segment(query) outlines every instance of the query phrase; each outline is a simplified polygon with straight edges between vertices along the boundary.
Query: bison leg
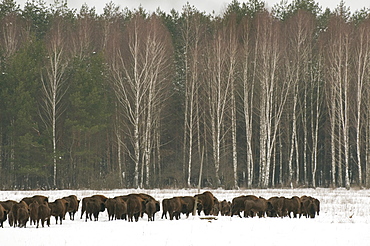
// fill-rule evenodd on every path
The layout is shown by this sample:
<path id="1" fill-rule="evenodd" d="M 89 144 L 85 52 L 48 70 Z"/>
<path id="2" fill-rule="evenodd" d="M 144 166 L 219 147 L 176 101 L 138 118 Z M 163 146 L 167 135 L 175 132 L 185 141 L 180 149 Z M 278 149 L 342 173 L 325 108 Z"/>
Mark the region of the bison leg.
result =
<path id="1" fill-rule="evenodd" d="M 163 211 L 161 218 L 162 220 L 163 218 L 164 216 L 167 220 L 167 211 Z"/>
<path id="2" fill-rule="evenodd" d="M 135 215 L 134 213 L 135 220 L 137 223 L 140 216 L 140 213 L 136 213 Z"/>

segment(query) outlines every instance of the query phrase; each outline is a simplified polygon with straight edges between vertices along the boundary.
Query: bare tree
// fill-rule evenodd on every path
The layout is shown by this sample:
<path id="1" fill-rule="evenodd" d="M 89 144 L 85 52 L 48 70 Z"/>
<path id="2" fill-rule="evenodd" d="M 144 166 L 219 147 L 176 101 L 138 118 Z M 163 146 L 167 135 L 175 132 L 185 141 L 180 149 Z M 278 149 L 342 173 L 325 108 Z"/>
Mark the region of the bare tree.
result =
<path id="1" fill-rule="evenodd" d="M 231 16 L 228 22 L 226 27 L 228 31 L 226 33 L 226 37 L 228 48 L 227 46 L 228 56 L 227 66 L 228 72 L 228 78 L 231 84 L 231 128 L 232 150 L 233 176 L 233 188 L 239 188 L 238 181 L 238 177 L 237 173 L 238 167 L 237 144 L 237 115 L 236 94 L 237 88 L 236 84 L 237 74 L 237 58 L 238 46 L 236 24 L 236 16 Z"/>
<path id="2" fill-rule="evenodd" d="M 256 55 L 258 44 L 258 39 L 255 40 L 255 44 L 252 46 L 252 32 L 251 21 L 248 17 L 244 17 L 241 24 L 241 49 L 240 60 L 242 71 L 240 74 L 241 78 L 241 83 L 242 91 L 241 96 L 243 107 L 242 111 L 244 118 L 245 125 L 246 143 L 246 151 L 247 171 L 246 169 L 247 177 L 247 187 L 250 188 L 252 187 L 254 175 L 254 157 L 252 148 L 253 144 L 253 115 L 255 86 L 256 80 L 256 76 L 257 62 L 256 64 L 257 55 Z"/>
<path id="3" fill-rule="evenodd" d="M 47 35 L 47 57 L 44 70 L 41 76 L 42 84 L 43 100 L 41 116 L 46 126 L 51 128 L 52 139 L 53 165 L 53 185 L 57 186 L 57 157 L 58 143 L 57 128 L 60 117 L 64 112 L 66 108 L 63 100 L 68 88 L 66 77 L 66 70 L 69 63 L 69 57 L 67 31 L 65 20 L 61 17 L 55 15 L 51 30 Z"/>
<path id="4" fill-rule="evenodd" d="M 230 21 L 230 26 L 223 23 L 217 26 L 213 39 L 209 44 L 207 56 L 207 65 L 209 73 L 206 78 L 207 82 L 207 96 L 208 100 L 207 104 L 209 115 L 211 140 L 213 163 L 214 161 L 216 185 L 218 186 L 221 184 L 219 172 L 220 168 L 222 151 L 221 150 L 226 148 L 225 138 L 236 129 L 232 127 L 233 122 L 228 122 L 228 112 L 232 112 L 231 119 L 235 124 L 236 116 L 236 110 L 231 108 L 235 105 L 235 95 L 231 92 L 233 91 L 236 77 L 236 49 L 237 45 L 236 40 L 236 32 L 235 28 L 230 28 L 232 25 Z M 233 153 L 234 186 L 237 165 L 236 150 Z"/>
<path id="5" fill-rule="evenodd" d="M 352 34 L 350 25 L 346 23 L 342 16 L 333 16 L 329 22 L 325 49 L 326 59 L 326 67 L 327 81 L 329 96 L 328 100 L 331 129 L 331 140 L 332 176 L 333 185 L 335 180 L 335 165 L 338 161 L 338 185 L 343 186 L 342 173 L 342 164 L 345 168 L 344 173 L 344 184 L 346 188 L 350 188 L 349 171 L 349 129 L 350 125 L 349 114 L 350 110 L 349 105 L 350 101 L 349 97 L 350 81 L 350 54 L 351 36 Z M 344 163 L 341 162 L 344 156 Z"/>
<path id="6" fill-rule="evenodd" d="M 184 172 L 187 164 L 187 182 L 187 186 L 191 188 L 191 182 L 193 159 L 193 152 L 195 141 L 194 142 L 197 132 L 197 125 L 199 125 L 199 116 L 197 113 L 197 107 L 199 107 L 198 94 L 200 83 L 199 79 L 201 54 L 202 54 L 201 45 L 204 28 L 200 22 L 200 13 L 196 12 L 189 6 L 185 6 L 184 11 L 184 22 L 182 26 L 182 38 L 184 41 L 184 57 L 185 79 L 185 96 L 184 129 L 183 145 L 184 147 L 183 152 Z M 200 143 L 198 140 L 198 146 Z"/>
<path id="7" fill-rule="evenodd" d="M 292 85 L 291 97 L 292 107 L 290 114 L 292 115 L 290 149 L 289 153 L 288 168 L 289 166 L 288 182 L 291 184 L 299 182 L 299 172 L 304 171 L 304 182 L 307 186 L 307 147 L 308 143 L 307 136 L 307 95 L 307 81 L 309 81 L 309 69 L 310 61 L 312 61 L 312 44 L 314 27 L 313 18 L 311 15 L 302 11 L 298 11 L 295 15 L 290 18 L 286 23 L 286 37 L 287 41 L 284 71 L 285 71 L 286 78 Z M 302 141 L 303 155 L 302 161 L 304 169 L 300 170 L 300 161 L 298 141 L 299 137 L 297 126 L 301 116 L 303 127 L 303 143 Z M 293 158 L 295 152 L 295 168 L 293 168 Z M 293 179 L 294 173 L 296 173 L 295 179 Z M 301 96 L 299 96 L 303 94 L 303 100 Z"/>
<path id="8" fill-rule="evenodd" d="M 267 13 L 262 13 L 257 15 L 256 20 L 256 38 L 258 41 L 257 54 L 257 75 L 259 86 L 258 90 L 259 94 L 258 111 L 259 109 L 259 126 L 260 142 L 259 146 L 260 150 L 260 187 L 264 188 L 269 187 L 271 175 L 271 165 L 273 150 L 275 148 L 278 126 L 279 126 L 283 110 L 287 99 L 287 95 L 290 85 L 290 81 L 278 81 L 278 68 L 280 64 L 281 55 L 280 28 L 280 24 Z"/>
<path id="9" fill-rule="evenodd" d="M 318 53 L 316 57 L 312 57 L 312 61 L 316 61 L 311 64 L 310 73 L 310 83 L 308 92 L 310 101 L 310 112 L 309 116 L 310 120 L 311 136 L 312 145 L 311 156 L 311 172 L 312 186 L 315 187 L 317 186 L 316 180 L 317 168 L 318 167 L 319 137 L 320 120 L 322 117 L 322 107 L 324 99 L 323 96 L 323 91 L 324 91 L 322 83 L 321 83 L 323 75 L 322 74 L 322 70 L 323 56 Z"/>
<path id="10" fill-rule="evenodd" d="M 366 113 L 363 103 L 369 100 L 366 96 L 365 92 L 366 84 L 368 83 L 368 79 L 370 66 L 370 22 L 367 20 L 362 23 L 356 28 L 355 37 L 355 41 L 353 44 L 353 56 L 354 71 L 355 89 L 356 93 L 355 100 L 356 110 L 354 110 L 355 127 L 356 135 L 356 143 L 358 178 L 358 185 L 363 186 L 362 163 L 363 156 L 362 158 L 363 143 L 367 141 L 362 140 L 367 138 L 362 136 L 363 129 L 366 121 L 364 117 Z"/>
<path id="11" fill-rule="evenodd" d="M 155 132 L 156 122 L 160 120 L 160 110 L 167 95 L 168 82 L 170 79 L 168 72 L 170 70 L 172 47 L 170 43 L 169 35 L 157 16 L 154 15 L 145 20 L 141 15 L 137 14 L 130 21 L 127 25 L 125 34 L 115 40 L 115 44 L 110 55 L 110 64 L 115 91 L 118 100 L 123 107 L 125 111 L 127 123 L 126 126 L 130 129 L 129 140 L 133 146 L 133 151 L 130 155 L 134 162 L 135 167 L 134 174 L 134 186 L 137 187 L 149 186 L 150 176 L 150 168 L 152 152 L 155 147 L 153 144 L 157 143 L 156 138 L 152 135 Z"/>

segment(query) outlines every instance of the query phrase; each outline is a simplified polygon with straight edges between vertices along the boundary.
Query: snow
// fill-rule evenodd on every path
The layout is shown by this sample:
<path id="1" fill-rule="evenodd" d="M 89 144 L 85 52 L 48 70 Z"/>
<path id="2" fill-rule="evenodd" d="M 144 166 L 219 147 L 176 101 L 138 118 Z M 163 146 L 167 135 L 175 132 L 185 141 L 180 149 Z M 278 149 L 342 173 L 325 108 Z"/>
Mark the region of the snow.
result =
<path id="1" fill-rule="evenodd" d="M 137 222 L 129 222 L 120 220 L 108 221 L 107 212 L 100 213 L 98 222 L 82 220 L 77 212 L 75 221 L 71 221 L 68 214 L 62 225 L 56 225 L 53 216 L 50 227 L 36 229 L 34 225 L 27 224 L 27 228 L 10 228 L 8 221 L 4 221 L 4 228 L 0 228 L 0 237 L 1 245 L 101 245 L 109 244 L 124 245 L 173 245 L 179 246 L 200 245 L 298 245 L 370 245 L 369 225 L 370 221 L 370 190 L 320 189 L 266 189 L 264 190 L 209 190 L 221 201 L 225 199 L 229 201 L 238 196 L 251 194 L 268 198 L 274 196 L 283 196 L 287 197 L 309 195 L 319 199 L 321 203 L 320 215 L 314 219 L 266 218 L 246 218 L 217 216 L 217 220 L 203 220 L 196 216 L 191 216 L 187 219 L 183 214 L 179 221 L 161 219 L 161 212 L 157 213 L 154 222 L 148 222 L 146 215 Z M 36 195 L 44 195 L 49 197 L 49 201 L 53 201 L 58 198 L 74 194 L 80 199 L 96 194 L 102 194 L 108 197 L 133 193 L 147 193 L 160 201 L 164 198 L 170 198 L 176 196 L 193 195 L 198 193 L 196 189 L 167 190 L 147 190 L 127 189 L 123 190 L 107 190 L 103 191 L 85 190 L 29 191 L 0 191 L 0 202 L 10 199 L 19 201 L 24 197 Z"/>

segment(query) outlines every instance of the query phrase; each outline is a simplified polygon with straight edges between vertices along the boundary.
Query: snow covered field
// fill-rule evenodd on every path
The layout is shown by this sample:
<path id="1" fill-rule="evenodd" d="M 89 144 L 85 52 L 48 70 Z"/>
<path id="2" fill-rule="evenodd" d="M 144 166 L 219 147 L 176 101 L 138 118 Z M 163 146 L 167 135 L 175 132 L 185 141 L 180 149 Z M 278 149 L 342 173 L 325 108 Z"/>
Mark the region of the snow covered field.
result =
<path id="1" fill-rule="evenodd" d="M 62 225 L 56 225 L 54 217 L 51 218 L 51 226 L 37 229 L 32 225 L 27 224 L 27 228 L 10 228 L 8 221 L 4 222 L 4 228 L 0 228 L 0 239 L 1 245 L 101 245 L 167 245 L 172 246 L 195 245 L 295 245 L 370 245 L 370 190 L 320 189 L 270 189 L 265 190 L 209 190 L 221 201 L 225 199 L 229 201 L 238 196 L 251 194 L 268 198 L 274 196 L 283 196 L 287 197 L 309 195 L 319 199 L 321 203 L 320 215 L 314 219 L 264 218 L 251 218 L 225 217 L 219 216 L 217 220 L 202 220 L 197 216 L 190 216 L 187 220 L 184 215 L 179 221 L 161 220 L 161 212 L 156 214 L 156 221 L 148 223 L 146 215 L 137 222 L 118 221 L 109 221 L 106 212 L 100 214 L 98 222 L 81 220 L 79 211 L 75 221 L 70 221 L 68 214 Z M 163 198 L 197 194 L 197 190 L 184 189 L 180 190 L 131 190 L 109 190 L 105 191 L 83 190 L 37 191 L 0 191 L 0 201 L 4 201 L 9 199 L 19 201 L 24 197 L 36 195 L 44 195 L 49 197 L 49 202 L 64 196 L 75 194 L 79 199 L 96 194 L 102 194 L 108 197 L 133 193 L 148 193 L 161 202 Z"/>

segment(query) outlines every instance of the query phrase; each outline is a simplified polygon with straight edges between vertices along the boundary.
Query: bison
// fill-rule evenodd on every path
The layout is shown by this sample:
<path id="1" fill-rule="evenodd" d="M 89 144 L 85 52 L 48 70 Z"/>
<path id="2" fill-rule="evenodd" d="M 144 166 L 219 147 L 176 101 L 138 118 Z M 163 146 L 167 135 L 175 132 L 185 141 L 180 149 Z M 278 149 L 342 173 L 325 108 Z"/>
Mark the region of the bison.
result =
<path id="1" fill-rule="evenodd" d="M 125 219 L 126 221 L 127 213 L 127 203 L 123 200 L 121 198 L 115 197 L 117 198 L 113 198 L 116 200 L 115 209 L 115 215 L 116 219 Z"/>
<path id="2" fill-rule="evenodd" d="M 293 198 L 285 198 L 284 202 L 283 213 L 284 216 L 289 216 L 290 219 L 291 217 L 291 213 L 293 213 L 293 217 L 297 219 L 297 215 L 301 216 L 301 201 L 299 197 L 295 196 L 291 197 Z"/>
<path id="3" fill-rule="evenodd" d="M 162 214 L 161 218 L 162 220 L 164 216 L 167 220 L 167 213 L 169 213 L 169 201 L 171 200 L 166 198 L 162 200 Z"/>
<path id="4" fill-rule="evenodd" d="M 80 202 L 75 195 L 71 195 L 69 196 L 61 198 L 65 200 L 68 202 L 67 212 L 69 213 L 70 219 L 70 220 L 74 220 L 75 215 L 78 210 L 79 206 L 79 202 Z"/>
<path id="5" fill-rule="evenodd" d="M 223 200 L 220 204 L 221 209 L 220 213 L 221 211 L 221 216 L 229 216 L 231 212 L 231 203 L 225 200 Z"/>
<path id="6" fill-rule="evenodd" d="M 159 211 L 157 204 L 158 202 L 155 200 L 151 199 L 147 199 L 145 202 L 145 212 L 148 216 L 148 221 L 154 221 L 155 219 L 155 214 L 158 210 Z"/>
<path id="7" fill-rule="evenodd" d="M 92 220 L 93 215 L 94 217 L 94 221 L 98 221 L 99 213 L 104 211 L 105 209 L 105 203 L 107 199 L 106 200 L 103 198 L 99 196 L 91 196 L 93 197 L 88 197 L 83 199 L 83 204 L 86 212 L 86 216 L 85 221 L 88 219 Z"/>
<path id="8" fill-rule="evenodd" d="M 145 206 L 145 201 L 139 196 L 133 195 L 129 195 L 126 202 L 127 204 L 127 208 L 128 220 L 129 222 L 133 222 L 134 217 L 136 222 L 137 222 L 143 211 L 143 209 Z"/>
<path id="9" fill-rule="evenodd" d="M 26 223 L 28 222 L 29 218 L 29 210 L 25 207 L 20 207 L 17 212 L 17 219 L 18 225 L 21 229 L 22 227 L 26 228 Z"/>
<path id="10" fill-rule="evenodd" d="M 256 215 L 257 215 L 261 218 L 265 216 L 266 212 L 271 204 L 265 199 L 261 197 L 257 199 L 252 199 L 250 200 L 248 199 L 244 201 L 245 207 L 245 217 L 249 217 L 247 216 L 253 217 Z"/>
<path id="11" fill-rule="evenodd" d="M 245 196 L 241 196 L 233 198 L 231 206 L 231 217 L 233 217 L 233 215 L 237 215 L 241 218 L 242 217 L 240 214 L 241 211 L 245 211 L 245 201 L 248 200 L 256 200 L 259 198 L 253 195 L 247 195 Z"/>
<path id="12" fill-rule="evenodd" d="M 56 199 L 55 201 L 48 204 L 51 210 L 51 215 L 55 217 L 56 221 L 56 224 L 58 224 L 58 219 L 59 217 L 60 225 L 62 225 L 62 220 L 65 219 L 65 214 L 67 213 L 68 201 L 64 199 Z"/>
<path id="13" fill-rule="evenodd" d="M 30 220 L 30 225 L 32 225 L 32 222 L 35 226 L 38 220 L 39 204 L 35 199 L 29 206 Z"/>
<path id="14" fill-rule="evenodd" d="M 108 216 L 108 220 L 113 220 L 115 218 L 116 210 L 116 204 L 117 200 L 113 198 L 108 198 L 105 203 L 105 206 L 107 210 Z"/>
<path id="15" fill-rule="evenodd" d="M 316 214 L 319 215 L 320 207 L 320 203 L 318 199 L 308 196 L 303 196 L 299 199 L 301 200 L 302 208 L 301 214 L 307 218 L 315 218 Z"/>
<path id="16" fill-rule="evenodd" d="M 51 210 L 47 202 L 43 202 L 45 203 L 39 205 L 38 210 L 37 228 L 39 227 L 39 223 L 40 221 L 43 228 L 44 226 L 45 221 L 47 225 L 49 228 L 50 224 Z"/>
<path id="17" fill-rule="evenodd" d="M 186 214 L 187 219 L 188 218 L 190 213 L 192 213 L 194 212 L 194 208 L 196 200 L 195 197 L 189 196 L 181 196 L 183 197 L 179 197 L 183 200 L 184 204 L 181 213 Z M 202 206 L 201 205 L 200 199 L 198 202 L 197 200 L 197 209 L 201 210 Z"/>
<path id="18" fill-rule="evenodd" d="M 214 206 L 214 205 L 217 200 L 211 192 L 208 191 L 204 192 L 205 193 L 195 195 L 194 197 L 200 201 L 202 205 L 202 209 L 205 215 L 210 215 Z M 200 215 L 201 210 L 198 209 L 198 215 Z"/>
<path id="19" fill-rule="evenodd" d="M 284 209 L 285 197 L 272 197 L 268 199 L 268 203 L 269 201 L 271 205 L 271 207 L 272 208 L 268 209 L 267 214 L 268 217 L 284 217 Z"/>
<path id="20" fill-rule="evenodd" d="M 12 226 L 17 227 L 15 226 L 20 226 L 19 221 L 18 213 L 20 209 L 23 209 L 22 214 L 25 210 L 26 211 L 28 216 L 28 210 L 29 208 L 25 201 L 21 201 L 17 203 L 16 203 L 11 207 L 11 211 L 9 213 L 8 217 L 9 225 Z M 27 219 L 26 223 L 28 221 L 28 217 Z M 21 217 L 24 215 L 23 213 Z M 24 222 L 23 220 L 22 222 Z"/>
<path id="21" fill-rule="evenodd" d="M 84 212 L 86 211 L 86 207 L 87 203 L 90 199 L 95 199 L 100 205 L 99 212 L 104 212 L 105 210 L 105 203 L 108 198 L 103 195 L 94 195 L 90 197 L 86 197 L 82 199 L 82 202 L 81 215 L 80 219 L 82 219 Z"/>
<path id="22" fill-rule="evenodd" d="M 180 215 L 184 208 L 186 208 L 186 204 L 182 198 L 180 197 L 174 197 L 170 199 L 169 199 L 167 208 L 170 218 L 170 220 L 173 220 L 175 218 L 176 220 L 180 219 Z"/>

